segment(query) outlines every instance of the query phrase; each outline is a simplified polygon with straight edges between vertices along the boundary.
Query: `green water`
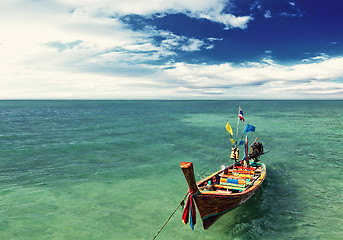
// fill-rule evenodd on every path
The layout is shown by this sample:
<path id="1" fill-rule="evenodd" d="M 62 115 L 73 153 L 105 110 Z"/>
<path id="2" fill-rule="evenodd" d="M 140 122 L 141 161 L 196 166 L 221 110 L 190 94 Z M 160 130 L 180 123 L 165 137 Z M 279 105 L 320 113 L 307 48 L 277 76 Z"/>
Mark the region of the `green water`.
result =
<path id="1" fill-rule="evenodd" d="M 0 239 L 152 239 L 185 195 L 188 187 L 180 169 L 180 161 L 193 161 L 197 180 L 232 162 L 228 159 L 230 145 L 225 126 L 227 119 L 236 132 L 238 106 L 242 107 L 247 122 L 256 127 L 256 132 L 247 134 L 251 142 L 256 136 L 270 152 L 262 157 L 267 166 L 267 179 L 251 200 L 223 217 L 207 230 L 203 230 L 198 216 L 194 231 L 181 223 L 181 209 L 177 211 L 157 239 L 342 239 L 343 233 L 343 179 L 341 171 L 343 164 L 342 142 L 343 134 L 343 101 L 0 101 Z M 246 124 L 240 124 L 241 133 Z"/>

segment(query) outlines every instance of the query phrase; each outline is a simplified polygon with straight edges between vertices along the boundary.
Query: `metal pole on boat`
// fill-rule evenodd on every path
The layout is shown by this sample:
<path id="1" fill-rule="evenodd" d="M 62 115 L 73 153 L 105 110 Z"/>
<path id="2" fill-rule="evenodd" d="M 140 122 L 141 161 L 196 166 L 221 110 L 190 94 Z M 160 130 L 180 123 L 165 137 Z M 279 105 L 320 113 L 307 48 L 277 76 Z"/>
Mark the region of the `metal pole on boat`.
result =
<path id="1" fill-rule="evenodd" d="M 237 147 L 238 135 L 239 126 L 240 118 L 239 119 L 240 109 L 241 109 L 239 105 L 238 118 L 237 125 L 236 140 L 236 146 L 234 147 Z"/>

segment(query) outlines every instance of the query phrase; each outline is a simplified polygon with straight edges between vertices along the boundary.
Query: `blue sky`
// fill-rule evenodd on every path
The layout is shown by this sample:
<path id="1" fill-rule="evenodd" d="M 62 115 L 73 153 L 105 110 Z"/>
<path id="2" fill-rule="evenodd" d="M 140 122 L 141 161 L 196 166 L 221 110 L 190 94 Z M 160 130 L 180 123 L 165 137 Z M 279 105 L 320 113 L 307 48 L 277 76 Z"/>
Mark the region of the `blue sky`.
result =
<path id="1" fill-rule="evenodd" d="M 343 99 L 343 45 L 342 16 L 343 2 L 339 0 L 293 0 L 199 0 L 195 1 L 181 0 L 128 0 L 124 1 L 112 0 L 45 0 L 2 0 L 0 4 L 0 78 L 1 84 L 0 99 Z"/>

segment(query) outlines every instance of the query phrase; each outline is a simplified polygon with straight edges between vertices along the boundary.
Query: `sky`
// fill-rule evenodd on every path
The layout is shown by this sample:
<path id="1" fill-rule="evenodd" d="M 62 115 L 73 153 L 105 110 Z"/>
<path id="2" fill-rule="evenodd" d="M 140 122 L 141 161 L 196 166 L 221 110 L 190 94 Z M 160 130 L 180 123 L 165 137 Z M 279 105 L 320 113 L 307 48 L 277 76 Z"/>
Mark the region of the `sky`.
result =
<path id="1" fill-rule="evenodd" d="M 343 99 L 343 1 L 338 0 L 176 0 L 12 0 L 0 0 L 0 99 L 267 99 Z"/>

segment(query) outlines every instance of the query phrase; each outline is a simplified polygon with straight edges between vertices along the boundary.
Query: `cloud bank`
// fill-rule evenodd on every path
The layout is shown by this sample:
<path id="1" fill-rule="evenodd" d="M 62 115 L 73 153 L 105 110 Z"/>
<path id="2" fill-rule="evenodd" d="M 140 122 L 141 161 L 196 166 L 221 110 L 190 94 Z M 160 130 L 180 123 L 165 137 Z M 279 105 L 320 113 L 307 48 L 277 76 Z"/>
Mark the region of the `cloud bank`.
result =
<path id="1" fill-rule="evenodd" d="M 182 61 L 164 61 L 183 52 L 194 52 L 212 49 L 222 39 L 214 38 L 203 38 L 182 36 L 166 30 L 157 29 L 152 26 L 145 26 L 139 30 L 134 30 L 121 20 L 125 16 L 134 14 L 152 18 L 161 17 L 167 14 L 182 13 L 194 19 L 205 19 L 222 25 L 223 29 L 247 29 L 254 18 L 248 15 L 242 16 L 231 14 L 227 5 L 230 1 L 217 0 L 199 0 L 196 5 L 190 1 L 179 0 L 165 1 L 150 0 L 144 1 L 137 0 L 121 1 L 106 0 L 96 1 L 77 0 L 73 1 L 61 0 L 41 1 L 25 0 L 4 1 L 0 2 L 0 26 L 2 33 L 0 40 L 0 82 L 2 86 L 0 90 L 0 99 L 208 99 L 234 99 L 247 98 L 251 99 L 306 98 L 343 98 L 343 72 L 342 68 L 343 58 L 335 58 L 322 54 L 315 58 L 304 59 L 302 63 L 284 66 L 276 63 L 270 58 L 260 62 L 249 62 L 238 64 L 227 62 L 216 64 L 206 63 L 192 64 Z"/>

